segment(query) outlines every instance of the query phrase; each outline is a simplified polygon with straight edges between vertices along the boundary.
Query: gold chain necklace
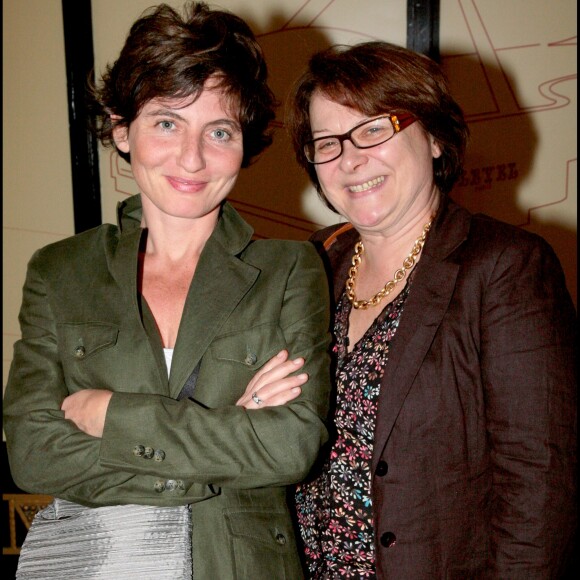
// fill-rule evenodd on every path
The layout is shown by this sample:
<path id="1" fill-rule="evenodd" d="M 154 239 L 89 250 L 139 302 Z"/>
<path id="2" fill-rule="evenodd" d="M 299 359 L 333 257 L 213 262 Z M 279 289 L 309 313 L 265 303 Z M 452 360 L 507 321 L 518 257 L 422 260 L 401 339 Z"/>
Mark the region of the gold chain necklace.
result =
<path id="1" fill-rule="evenodd" d="M 423 226 L 422 234 L 414 242 L 411 252 L 403 261 L 402 267 L 395 272 L 392 280 L 388 281 L 381 290 L 368 300 L 357 300 L 355 293 L 355 282 L 359 266 L 362 260 L 362 255 L 364 252 L 364 244 L 360 240 L 355 246 L 355 251 L 351 261 L 352 265 L 349 271 L 349 276 L 346 282 L 346 290 L 347 296 L 355 309 L 366 309 L 370 306 L 377 306 L 386 296 L 390 294 L 398 283 L 405 278 L 406 274 L 415 265 L 417 257 L 421 252 L 432 223 L 434 216 L 432 216 L 430 221 Z"/>

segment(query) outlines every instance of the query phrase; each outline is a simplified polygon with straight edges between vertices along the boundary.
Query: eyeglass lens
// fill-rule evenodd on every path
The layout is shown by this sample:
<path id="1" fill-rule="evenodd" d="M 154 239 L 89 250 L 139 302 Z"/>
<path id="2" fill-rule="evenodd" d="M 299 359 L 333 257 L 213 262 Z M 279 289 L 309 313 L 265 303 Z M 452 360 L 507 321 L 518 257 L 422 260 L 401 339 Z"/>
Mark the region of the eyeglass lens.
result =
<path id="1" fill-rule="evenodd" d="M 355 147 L 363 149 L 373 147 L 389 140 L 395 133 L 395 129 L 391 120 L 390 116 L 384 116 L 368 121 L 356 126 L 347 133 L 340 135 L 332 135 L 315 139 L 307 143 L 304 149 L 307 160 L 313 163 L 323 163 L 331 161 L 337 158 L 342 154 L 343 142 L 348 139 L 352 142 Z"/>

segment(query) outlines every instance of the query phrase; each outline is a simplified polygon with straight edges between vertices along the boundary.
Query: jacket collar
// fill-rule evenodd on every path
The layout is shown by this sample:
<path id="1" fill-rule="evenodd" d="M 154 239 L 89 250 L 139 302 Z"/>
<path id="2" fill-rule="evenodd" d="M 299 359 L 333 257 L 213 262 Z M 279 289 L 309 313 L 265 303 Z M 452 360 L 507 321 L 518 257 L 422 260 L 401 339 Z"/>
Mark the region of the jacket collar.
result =
<path id="1" fill-rule="evenodd" d="M 119 230 L 117 244 L 112 253 L 110 267 L 112 274 L 122 288 L 126 290 L 124 295 L 128 308 L 139 310 L 137 288 L 138 264 L 138 254 L 144 231 L 141 227 L 142 215 L 141 194 L 134 194 L 118 204 L 117 209 L 117 215 Z M 229 203 L 225 202 L 222 207 L 217 224 L 208 241 L 209 246 L 217 245 L 229 256 L 239 255 L 251 240 L 254 231 L 241 217 Z"/>
<path id="2" fill-rule="evenodd" d="M 253 230 L 229 203 L 225 202 L 222 207 L 218 221 L 201 254 L 186 300 L 173 356 L 169 387 L 171 396 L 177 398 L 184 384 L 229 316 L 252 286 L 259 275 L 259 270 L 243 261 L 241 254 L 251 241 Z M 143 232 L 140 226 L 142 214 L 140 195 L 136 194 L 118 204 L 117 210 L 120 233 L 117 246 L 112 257 L 111 271 L 125 292 L 129 312 L 139 317 L 137 282 L 138 254 Z M 149 333 L 153 343 L 159 346 L 154 351 L 160 369 L 164 367 L 160 338 Z M 143 315 L 148 316 L 148 309 L 143 309 Z M 147 324 L 147 328 L 154 328 L 154 324 Z"/>
<path id="3" fill-rule="evenodd" d="M 253 234 L 253 229 L 243 220 L 227 200 L 222 206 L 219 219 L 215 229 L 211 237 L 220 243 L 228 253 L 239 254 L 248 244 Z M 137 194 L 129 197 L 117 205 L 117 218 L 120 231 L 123 235 L 134 234 L 136 229 L 140 229 L 142 214 L 141 195 Z"/>
<path id="4" fill-rule="evenodd" d="M 337 302 L 344 288 L 351 262 L 355 244 L 360 238 L 358 233 L 350 223 L 341 223 L 323 229 L 312 235 L 311 240 L 320 251 L 326 266 L 333 292 L 335 302 Z M 427 255 L 437 262 L 444 261 L 466 239 L 470 226 L 471 216 L 469 212 L 452 201 L 449 197 L 444 195 L 441 200 L 438 212 L 430 231 L 423 249 L 421 260 Z"/>

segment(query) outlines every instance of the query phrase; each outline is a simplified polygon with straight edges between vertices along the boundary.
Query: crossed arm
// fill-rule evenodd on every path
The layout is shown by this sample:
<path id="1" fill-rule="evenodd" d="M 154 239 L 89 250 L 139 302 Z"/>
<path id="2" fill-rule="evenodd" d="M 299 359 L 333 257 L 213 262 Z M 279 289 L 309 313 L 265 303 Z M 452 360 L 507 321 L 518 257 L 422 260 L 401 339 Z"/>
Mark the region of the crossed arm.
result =
<path id="1" fill-rule="evenodd" d="M 289 361 L 287 350 L 282 350 L 262 367 L 251 379 L 242 397 L 237 401 L 236 405 L 249 409 L 255 409 L 282 405 L 296 398 L 301 392 L 301 386 L 308 380 L 308 376 L 305 372 L 297 375 L 290 374 L 300 369 L 304 364 L 304 359 L 300 357 Z M 98 389 L 84 389 L 66 397 L 61 406 L 65 419 L 72 421 L 77 428 L 89 435 L 96 437 L 101 437 L 103 433 L 107 411 L 113 392 L 108 390 Z M 261 403 L 255 402 L 254 394 Z"/>

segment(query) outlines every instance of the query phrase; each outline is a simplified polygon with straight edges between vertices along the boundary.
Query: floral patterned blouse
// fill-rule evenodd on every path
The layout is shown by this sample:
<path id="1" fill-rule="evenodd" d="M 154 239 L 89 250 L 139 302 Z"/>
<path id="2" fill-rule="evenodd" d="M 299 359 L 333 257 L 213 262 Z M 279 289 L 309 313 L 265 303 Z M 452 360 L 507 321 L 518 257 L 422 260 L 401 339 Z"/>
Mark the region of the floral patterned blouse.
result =
<path id="1" fill-rule="evenodd" d="M 410 285 L 409 279 L 404 290 L 383 310 L 351 352 L 347 351 L 348 318 L 352 306 L 344 292 L 338 304 L 334 324 L 334 351 L 336 359 L 336 404 L 334 419 L 335 432 L 332 447 L 320 473 L 312 480 L 298 486 L 296 496 L 298 522 L 304 545 L 306 561 L 310 578 L 375 578 L 374 543 L 371 492 L 371 461 L 380 382 L 388 358 L 390 343 L 396 331 Z"/>

